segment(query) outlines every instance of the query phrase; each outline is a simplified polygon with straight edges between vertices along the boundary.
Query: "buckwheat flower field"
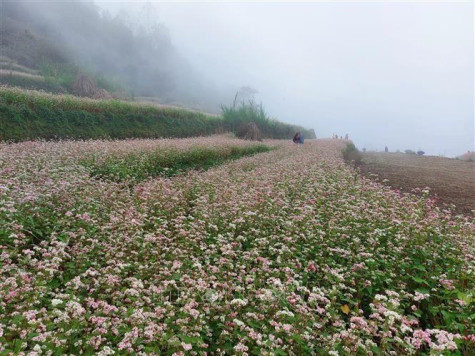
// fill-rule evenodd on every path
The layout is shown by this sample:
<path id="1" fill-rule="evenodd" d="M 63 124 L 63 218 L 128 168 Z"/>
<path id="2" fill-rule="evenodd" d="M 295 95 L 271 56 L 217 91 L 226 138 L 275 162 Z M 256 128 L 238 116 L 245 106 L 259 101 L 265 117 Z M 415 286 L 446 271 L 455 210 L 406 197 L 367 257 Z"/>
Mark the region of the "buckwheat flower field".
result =
<path id="1" fill-rule="evenodd" d="M 193 355 L 469 355 L 475 348 L 474 313 L 474 246 L 475 224 L 473 217 L 458 216 L 437 206 L 425 191 L 420 197 L 401 193 L 362 177 L 342 160 L 343 140 L 310 140 L 302 147 L 278 140 L 264 143 L 272 150 L 223 163 L 208 170 L 188 170 L 167 176 L 166 156 L 177 161 L 192 152 L 220 157 L 258 145 L 223 137 L 165 140 L 31 142 L 0 145 L 0 355 L 124 354 Z M 166 168 L 152 169 L 156 159 Z"/>

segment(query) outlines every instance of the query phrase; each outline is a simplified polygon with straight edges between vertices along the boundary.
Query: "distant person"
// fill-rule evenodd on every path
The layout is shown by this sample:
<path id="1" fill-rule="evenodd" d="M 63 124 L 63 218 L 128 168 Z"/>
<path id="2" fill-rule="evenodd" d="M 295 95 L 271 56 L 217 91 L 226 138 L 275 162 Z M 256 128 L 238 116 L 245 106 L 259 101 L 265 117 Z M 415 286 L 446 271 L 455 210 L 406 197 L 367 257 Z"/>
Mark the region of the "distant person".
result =
<path id="1" fill-rule="evenodd" d="M 294 135 L 293 140 L 293 141 L 296 145 L 297 144 L 300 142 L 300 132 L 298 132 Z"/>
<path id="2" fill-rule="evenodd" d="M 385 145 L 385 151 L 386 153 L 389 152 L 388 149 L 387 145 L 386 147 Z"/>
<path id="3" fill-rule="evenodd" d="M 305 135 L 301 134 L 299 136 L 299 141 L 298 143 L 302 145 L 303 145 L 304 141 L 304 136 Z"/>

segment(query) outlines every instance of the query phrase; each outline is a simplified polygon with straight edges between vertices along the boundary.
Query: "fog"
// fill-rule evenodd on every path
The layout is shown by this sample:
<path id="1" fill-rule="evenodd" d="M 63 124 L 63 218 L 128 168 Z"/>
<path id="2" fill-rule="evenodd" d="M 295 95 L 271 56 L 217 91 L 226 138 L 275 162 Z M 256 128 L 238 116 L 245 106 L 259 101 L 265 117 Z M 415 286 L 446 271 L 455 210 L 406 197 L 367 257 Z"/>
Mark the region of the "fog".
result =
<path id="1" fill-rule="evenodd" d="M 145 1 L 96 1 L 104 16 L 120 18 L 133 27 L 159 23 L 162 43 L 169 43 L 171 56 L 141 59 L 150 62 L 159 61 L 162 69 L 154 77 L 174 84 L 162 90 L 175 101 L 192 102 L 210 111 L 219 110 L 220 104 L 230 104 L 240 87 L 247 86 L 256 89 L 255 100 L 262 103 L 269 115 L 281 121 L 315 129 L 318 138 L 347 134 L 360 149 L 375 150 L 423 150 L 428 154 L 452 157 L 474 149 L 474 8 L 473 2 L 360 2 L 356 1 L 334 2 L 149 2 L 144 10 Z M 148 74 L 140 73 L 138 81 L 150 81 Z M 99 48 L 106 54 L 108 48 Z"/>
<path id="2" fill-rule="evenodd" d="M 169 28 L 172 43 L 209 84 L 223 91 L 245 85 L 259 90 L 256 99 L 262 101 L 269 114 L 283 121 L 314 128 L 318 137 L 329 137 L 334 133 L 341 135 L 348 133 L 359 148 L 383 150 L 386 145 L 391 151 L 408 149 L 423 150 L 427 154 L 453 156 L 474 149 L 474 38 L 473 3 L 343 2 L 261 2 L 257 3 L 241 2 L 210 3 L 184 2 L 156 2 L 152 4 L 158 20 Z M 112 12 L 125 7 L 131 12 L 144 4 L 125 3 L 103 2 L 99 4 Z"/>

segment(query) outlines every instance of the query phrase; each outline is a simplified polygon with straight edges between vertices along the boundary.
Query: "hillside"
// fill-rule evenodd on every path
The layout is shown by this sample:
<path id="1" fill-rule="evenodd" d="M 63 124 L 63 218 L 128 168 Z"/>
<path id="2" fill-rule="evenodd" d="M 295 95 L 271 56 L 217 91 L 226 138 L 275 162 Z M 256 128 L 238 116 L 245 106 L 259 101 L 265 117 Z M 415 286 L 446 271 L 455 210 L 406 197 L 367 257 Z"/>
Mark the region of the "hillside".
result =
<path id="1" fill-rule="evenodd" d="M 258 127 L 266 138 L 289 138 L 297 131 L 306 132 L 307 139 L 315 137 L 314 132 L 294 125 L 284 124 L 265 116 L 224 119 L 223 123 L 200 112 L 218 113 L 223 100 L 232 96 L 203 86 L 187 62 L 179 54 L 172 44 L 166 27 L 156 22 L 134 27 L 118 16 L 112 17 L 91 3 L 79 1 L 69 2 L 2 2 L 0 34 L 0 86 L 26 89 L 31 98 L 17 91 L 2 90 L 2 98 L 0 139 L 9 140 L 72 138 L 185 137 L 227 131 L 236 132 L 243 124 L 259 119 Z M 59 94 L 65 94 L 96 99 L 115 99 L 148 103 L 133 106 L 116 102 L 105 103 L 79 102 L 69 97 L 65 99 L 35 93 L 30 90 Z M 196 109 L 193 115 L 188 108 Z M 180 107 L 184 110 L 169 107 Z"/>
<path id="2" fill-rule="evenodd" d="M 179 99 L 178 94 L 183 102 L 194 102 L 186 93 L 177 94 L 177 83 L 187 78 L 189 87 L 195 88 L 197 84 L 189 65 L 180 56 L 171 43 L 167 30 L 163 25 L 156 23 L 140 28 L 133 28 L 121 19 L 102 12 L 92 3 L 82 1 L 66 2 L 2 2 L 0 34 L 0 47 L 2 55 L 0 59 L 0 69 L 7 69 L 10 75 L 0 75 L 0 83 L 20 86 L 30 89 L 41 89 L 54 92 L 69 92 L 69 87 L 79 74 L 86 74 L 93 79 L 96 85 L 121 97 L 139 95 L 160 97 L 165 101 L 171 98 Z M 29 73 L 43 76 L 47 86 L 39 80 L 28 80 L 17 73 Z"/>
<path id="3" fill-rule="evenodd" d="M 0 88 L 0 140 L 9 141 L 21 141 L 37 139 L 86 139 L 109 138 L 113 139 L 138 138 L 206 136 L 216 133 L 231 132 L 236 133 L 239 128 L 235 123 L 244 124 L 250 122 L 255 116 L 245 117 L 239 121 L 232 118 L 213 116 L 194 111 L 169 107 L 163 107 L 113 100 L 98 100 L 79 98 L 68 95 L 55 95 L 32 91 L 27 91 L 16 89 Z M 312 131 L 296 126 L 273 121 L 261 115 L 256 123 L 263 134 L 263 138 L 273 138 L 290 139 L 293 132 L 300 130 L 307 134 L 306 138 L 312 138 Z"/>

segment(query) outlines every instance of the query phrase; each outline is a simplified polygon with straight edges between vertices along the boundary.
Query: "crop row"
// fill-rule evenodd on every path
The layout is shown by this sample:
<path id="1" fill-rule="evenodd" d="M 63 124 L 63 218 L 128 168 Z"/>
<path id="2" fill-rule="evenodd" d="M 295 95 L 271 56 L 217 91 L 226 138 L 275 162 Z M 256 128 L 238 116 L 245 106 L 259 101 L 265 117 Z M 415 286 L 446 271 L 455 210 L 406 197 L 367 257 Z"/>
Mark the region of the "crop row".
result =
<path id="1" fill-rule="evenodd" d="M 232 161 L 206 171 L 193 171 L 170 178 L 161 176 L 141 181 L 91 178 L 91 170 L 79 161 L 94 154 L 99 163 L 111 156 L 135 152 L 153 152 L 159 146 L 187 150 L 193 147 L 222 147 L 240 144 L 222 137 L 205 139 L 66 142 L 29 142 L 0 145 L 0 251 L 0 354 L 52 354 L 265 355 L 469 354 L 474 346 L 474 220 L 437 207 L 426 192 L 420 197 L 399 193 L 363 177 L 342 161 L 343 144 L 336 140 L 307 141 L 302 147 L 280 141 L 280 149 Z"/>

